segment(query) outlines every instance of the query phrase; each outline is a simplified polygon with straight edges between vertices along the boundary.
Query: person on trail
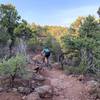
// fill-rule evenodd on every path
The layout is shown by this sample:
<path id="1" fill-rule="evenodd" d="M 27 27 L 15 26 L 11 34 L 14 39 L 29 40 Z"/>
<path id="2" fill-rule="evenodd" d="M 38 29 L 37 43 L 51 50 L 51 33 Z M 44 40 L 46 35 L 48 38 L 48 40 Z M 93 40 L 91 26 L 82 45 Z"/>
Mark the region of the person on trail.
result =
<path id="1" fill-rule="evenodd" d="M 46 63 L 48 65 L 49 64 L 49 60 L 50 54 L 51 53 L 49 48 L 47 47 L 45 47 L 41 53 L 43 57 L 43 63 Z"/>

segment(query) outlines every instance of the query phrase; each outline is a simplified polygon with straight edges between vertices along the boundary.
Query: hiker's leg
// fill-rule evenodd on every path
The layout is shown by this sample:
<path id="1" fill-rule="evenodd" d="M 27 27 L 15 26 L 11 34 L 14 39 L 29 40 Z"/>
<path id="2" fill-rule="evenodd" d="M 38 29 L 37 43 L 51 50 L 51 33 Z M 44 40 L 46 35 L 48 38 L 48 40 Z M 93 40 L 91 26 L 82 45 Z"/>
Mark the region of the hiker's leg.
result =
<path id="1" fill-rule="evenodd" d="M 44 61 L 45 65 L 47 64 L 47 60 L 46 56 Z"/>
<path id="2" fill-rule="evenodd" d="M 45 56 L 43 56 L 43 63 L 45 63 Z"/>
<path id="3" fill-rule="evenodd" d="M 47 57 L 47 65 L 49 65 L 49 57 Z"/>
<path id="4" fill-rule="evenodd" d="M 45 56 L 45 65 L 47 62 L 47 58 Z"/>
<path id="5" fill-rule="evenodd" d="M 46 65 L 48 68 L 49 64 L 49 57 L 46 57 Z"/>

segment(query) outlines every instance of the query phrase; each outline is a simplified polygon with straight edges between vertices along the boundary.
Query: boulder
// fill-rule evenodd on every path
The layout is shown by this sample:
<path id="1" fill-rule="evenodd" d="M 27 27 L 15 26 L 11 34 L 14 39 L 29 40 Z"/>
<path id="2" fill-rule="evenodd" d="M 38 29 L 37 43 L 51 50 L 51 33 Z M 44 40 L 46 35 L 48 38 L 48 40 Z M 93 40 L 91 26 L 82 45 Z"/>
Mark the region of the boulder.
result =
<path id="1" fill-rule="evenodd" d="M 45 86 L 42 86 L 35 88 L 35 91 L 39 94 L 41 98 L 51 98 L 53 95 L 53 88 L 52 87 L 48 85 L 43 85 Z"/>

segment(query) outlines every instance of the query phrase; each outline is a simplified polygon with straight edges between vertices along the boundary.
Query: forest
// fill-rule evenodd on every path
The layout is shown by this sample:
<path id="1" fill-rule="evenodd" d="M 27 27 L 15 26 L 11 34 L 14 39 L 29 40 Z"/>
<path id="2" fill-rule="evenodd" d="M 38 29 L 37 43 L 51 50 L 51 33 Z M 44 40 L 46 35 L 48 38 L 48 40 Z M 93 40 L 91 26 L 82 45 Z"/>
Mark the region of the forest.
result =
<path id="1" fill-rule="evenodd" d="M 87 17 L 81 16 L 77 16 L 77 19 L 68 27 L 61 26 L 39 25 L 35 24 L 34 22 L 31 24 L 20 16 L 15 6 L 11 4 L 0 4 L 0 96 L 1 100 L 100 100 L 100 8 L 97 9 L 98 18 L 94 16 L 90 15 L 86 16 Z M 51 54 L 49 61 L 49 66 L 45 66 L 47 65 L 42 62 L 41 51 L 46 47 L 50 48 Z M 82 92 L 82 94 L 79 93 Z M 69 88 L 68 86 L 69 83 Z"/>

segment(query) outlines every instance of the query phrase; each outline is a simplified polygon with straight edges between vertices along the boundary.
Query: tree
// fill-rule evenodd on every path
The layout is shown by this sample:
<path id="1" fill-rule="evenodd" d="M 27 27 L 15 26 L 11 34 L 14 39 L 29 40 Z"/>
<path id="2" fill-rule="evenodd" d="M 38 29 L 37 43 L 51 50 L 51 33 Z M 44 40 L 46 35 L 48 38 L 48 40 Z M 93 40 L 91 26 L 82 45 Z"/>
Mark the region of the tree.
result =
<path id="1" fill-rule="evenodd" d="M 89 15 L 88 18 L 87 16 L 84 22 L 81 26 L 79 30 L 80 36 L 80 37 L 84 37 L 93 38 L 99 30 L 98 23 L 93 16 Z"/>
<path id="2" fill-rule="evenodd" d="M 75 22 L 72 23 L 69 29 L 69 33 L 70 35 L 78 37 L 79 35 L 79 29 L 81 25 L 84 21 L 85 18 L 83 17 L 78 17 Z"/>
<path id="3" fill-rule="evenodd" d="M 79 37 L 76 37 L 70 35 L 70 33 L 68 38 L 68 35 L 63 38 L 63 42 L 65 47 L 68 49 L 74 50 L 78 50 L 80 53 L 81 63 L 80 61 L 80 66 L 84 66 L 85 69 L 86 67 L 85 71 L 89 70 L 90 71 L 95 72 L 100 70 L 97 70 L 98 68 L 100 69 L 100 51 L 99 53 L 100 47 L 100 27 L 98 23 L 95 19 L 94 17 L 89 15 L 90 16 L 86 17 L 84 21 L 81 25 L 79 29 Z"/>
<path id="4" fill-rule="evenodd" d="M 19 24 L 14 30 L 15 37 L 16 35 L 17 37 L 26 39 L 31 38 L 32 34 L 32 31 L 25 20 L 22 20 L 21 24 L 20 22 Z"/>
<path id="5" fill-rule="evenodd" d="M 7 42 L 10 38 L 10 37 L 6 30 L 8 30 L 6 28 L 2 27 L 0 27 L 0 43 L 4 44 L 8 43 Z"/>
<path id="6" fill-rule="evenodd" d="M 15 37 L 14 30 L 17 25 L 18 25 L 18 21 L 20 20 L 20 16 L 19 16 L 17 11 L 13 5 L 9 4 L 1 4 L 0 7 L 0 26 L 1 26 L 7 29 L 7 31 L 6 31 L 10 37 L 11 41 L 10 46 L 9 44 L 10 52 L 10 54 L 12 50 L 12 46 L 13 46 L 15 41 Z"/>
<path id="7" fill-rule="evenodd" d="M 100 18 L 100 6 L 97 12 Z"/>
<path id="8" fill-rule="evenodd" d="M 84 50 L 85 54 L 86 55 L 84 55 L 87 63 L 87 67 L 93 71 L 95 72 L 96 70 L 96 68 L 98 68 L 100 63 L 99 59 L 100 55 L 99 56 L 100 53 L 97 51 L 100 49 L 100 39 L 99 41 L 100 35 L 100 27 L 98 23 L 93 16 L 89 15 L 88 18 L 87 16 L 84 22 L 81 26 L 79 30 L 80 34 L 80 39 L 81 37 L 82 42 L 81 42 L 83 46 L 81 46 L 82 49 L 81 48 L 81 52 L 82 50 L 83 48 L 85 51 Z M 96 53 L 98 52 L 98 55 L 99 57 L 96 56 Z M 81 53 L 82 56 L 84 53 L 82 52 Z M 98 49 L 98 50 L 96 49 L 97 47 Z M 84 56 L 80 57 L 82 58 Z"/>

